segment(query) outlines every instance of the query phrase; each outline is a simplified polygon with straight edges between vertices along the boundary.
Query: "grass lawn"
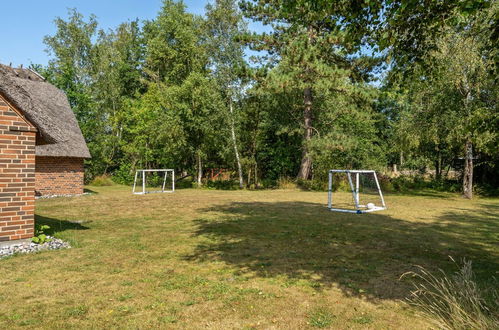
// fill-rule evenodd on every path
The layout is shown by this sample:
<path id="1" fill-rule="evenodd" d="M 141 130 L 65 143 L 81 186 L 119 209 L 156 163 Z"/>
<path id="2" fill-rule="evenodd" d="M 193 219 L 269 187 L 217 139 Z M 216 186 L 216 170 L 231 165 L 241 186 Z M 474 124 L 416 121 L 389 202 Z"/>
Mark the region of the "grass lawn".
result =
<path id="1" fill-rule="evenodd" d="M 132 195 L 129 187 L 113 186 L 109 187 L 88 187 L 96 194 L 81 197 L 40 200 L 36 203 L 37 222 L 50 225 L 56 236 L 70 241 L 75 248 L 0 259 L 0 329 L 10 329 L 20 327 L 47 328 L 228 328 L 247 329 L 331 327 L 337 329 L 373 329 L 428 328 L 428 323 L 402 301 L 411 288 L 407 280 L 399 280 L 400 275 L 421 265 L 433 270 L 439 267 L 450 271 L 454 270 L 450 257 L 472 259 L 478 278 L 488 278 L 499 273 L 499 199 L 464 200 L 456 195 L 430 192 L 408 195 L 386 195 L 389 210 L 363 215 L 330 212 L 325 208 L 327 194 L 293 190 L 249 191 L 179 190 L 173 194 Z"/>

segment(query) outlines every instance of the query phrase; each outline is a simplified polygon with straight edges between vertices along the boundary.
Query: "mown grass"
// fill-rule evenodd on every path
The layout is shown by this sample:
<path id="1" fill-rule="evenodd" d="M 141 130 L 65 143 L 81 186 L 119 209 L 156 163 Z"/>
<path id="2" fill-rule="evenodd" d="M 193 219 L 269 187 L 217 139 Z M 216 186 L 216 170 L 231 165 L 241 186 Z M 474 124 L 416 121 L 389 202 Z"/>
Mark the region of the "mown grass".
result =
<path id="1" fill-rule="evenodd" d="M 179 190 L 173 194 L 132 195 L 128 186 L 87 187 L 95 193 L 84 197 L 41 200 L 37 202 L 37 222 L 50 225 L 54 235 L 70 241 L 76 248 L 0 259 L 0 328 L 213 328 L 262 329 L 271 328 L 300 329 L 304 328 L 373 329 L 428 328 L 428 323 L 402 300 L 410 294 L 411 284 L 398 278 L 418 265 L 430 270 L 449 269 L 454 266 L 448 256 L 472 260 L 479 280 L 499 275 L 499 199 L 464 200 L 456 195 L 429 191 L 414 195 L 387 195 L 388 210 L 376 214 L 360 215 L 329 212 L 325 207 L 326 193 L 293 190 L 245 191 Z"/>

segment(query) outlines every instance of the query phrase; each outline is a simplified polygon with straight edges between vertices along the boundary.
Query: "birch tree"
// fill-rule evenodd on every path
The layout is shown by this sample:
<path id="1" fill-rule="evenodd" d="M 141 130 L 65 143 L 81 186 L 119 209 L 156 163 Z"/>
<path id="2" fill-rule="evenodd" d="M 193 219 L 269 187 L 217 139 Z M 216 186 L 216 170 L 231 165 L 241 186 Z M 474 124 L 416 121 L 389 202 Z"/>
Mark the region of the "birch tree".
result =
<path id="1" fill-rule="evenodd" d="M 402 120 L 409 120 L 412 124 L 414 136 L 419 140 L 419 144 L 429 141 L 440 141 L 447 144 L 447 150 L 452 150 L 454 145 L 460 152 L 454 156 L 463 159 L 462 184 L 463 197 L 470 199 L 473 197 L 473 188 L 474 156 L 477 150 L 482 150 L 493 141 L 497 139 L 497 129 L 491 128 L 486 121 L 492 119 L 496 110 L 497 102 L 489 98 L 494 95 L 493 79 L 489 73 L 494 64 L 492 56 L 484 51 L 483 43 L 475 28 L 475 23 L 471 22 L 466 29 L 460 30 L 448 28 L 446 34 L 436 41 L 437 49 L 430 52 L 424 57 L 424 61 L 410 78 L 409 90 L 411 109 Z"/>
<path id="2" fill-rule="evenodd" d="M 243 45 L 236 40 L 239 36 L 247 32 L 247 27 L 243 19 L 242 15 L 239 11 L 235 0 L 216 0 L 214 4 L 208 4 L 206 7 L 206 20 L 207 46 L 210 63 L 210 68 L 219 86 L 224 97 L 228 114 L 230 130 L 230 138 L 233 148 L 238 172 L 239 186 L 242 189 L 244 185 L 243 173 L 239 148 L 239 142 L 237 130 L 238 114 L 239 102 L 242 97 L 242 91 L 244 87 L 244 78 L 241 73 L 245 66 Z"/>

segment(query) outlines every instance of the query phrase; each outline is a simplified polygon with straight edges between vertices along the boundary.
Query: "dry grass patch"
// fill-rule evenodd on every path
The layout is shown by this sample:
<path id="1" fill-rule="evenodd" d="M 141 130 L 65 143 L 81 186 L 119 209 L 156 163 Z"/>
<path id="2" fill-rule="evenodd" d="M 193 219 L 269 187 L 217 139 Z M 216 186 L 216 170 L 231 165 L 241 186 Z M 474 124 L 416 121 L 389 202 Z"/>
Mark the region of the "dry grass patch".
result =
<path id="1" fill-rule="evenodd" d="M 37 221 L 51 226 L 54 236 L 71 241 L 74 249 L 14 257 L 0 261 L 0 328 L 34 327 L 39 328 L 140 328 L 153 327 L 176 328 L 274 328 L 397 329 L 411 324 L 411 328 L 427 328 L 428 324 L 417 316 L 414 310 L 401 301 L 410 293 L 410 284 L 399 280 L 400 275 L 419 265 L 431 269 L 452 267 L 448 255 L 473 260 L 478 278 L 488 278 L 498 271 L 499 252 L 497 247 L 499 199 L 463 200 L 453 195 L 428 193 L 420 196 L 387 195 L 388 211 L 366 215 L 332 213 L 325 208 L 326 194 L 293 190 L 243 191 L 179 190 L 173 194 L 132 195 L 128 187 L 110 186 L 106 187 L 88 187 L 96 194 L 75 198 L 61 198 L 37 201 Z"/>

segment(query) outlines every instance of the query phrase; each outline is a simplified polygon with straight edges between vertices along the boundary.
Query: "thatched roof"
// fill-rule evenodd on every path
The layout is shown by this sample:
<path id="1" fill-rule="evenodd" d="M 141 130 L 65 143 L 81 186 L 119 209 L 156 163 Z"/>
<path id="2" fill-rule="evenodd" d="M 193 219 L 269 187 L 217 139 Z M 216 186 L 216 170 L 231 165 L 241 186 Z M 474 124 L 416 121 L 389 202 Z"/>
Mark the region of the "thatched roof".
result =
<path id="1" fill-rule="evenodd" d="M 90 154 L 74 114 L 69 104 L 66 94 L 46 81 L 34 71 L 28 69 L 14 68 L 0 64 L 0 94 L 21 111 L 29 121 L 37 127 L 38 131 L 36 151 L 36 155 L 43 156 L 90 158 Z"/>

